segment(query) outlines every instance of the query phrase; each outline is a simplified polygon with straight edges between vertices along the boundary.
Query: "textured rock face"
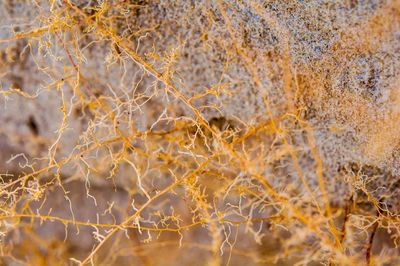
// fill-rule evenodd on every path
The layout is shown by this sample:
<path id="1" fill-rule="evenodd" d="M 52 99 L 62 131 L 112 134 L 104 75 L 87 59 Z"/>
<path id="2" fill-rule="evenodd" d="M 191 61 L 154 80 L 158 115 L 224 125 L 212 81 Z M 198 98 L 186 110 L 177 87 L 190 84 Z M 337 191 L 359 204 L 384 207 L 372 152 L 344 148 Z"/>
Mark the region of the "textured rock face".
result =
<path id="1" fill-rule="evenodd" d="M 25 225 L 25 220 L 15 221 L 14 216 L 39 222 L 52 208 L 55 213 L 47 215 L 71 229 L 76 222 L 91 220 L 80 224 L 85 238 L 92 233 L 93 239 L 80 240 L 73 236 L 55 258 L 77 257 L 85 262 L 104 259 L 110 263 L 124 262 L 126 252 L 115 256 L 107 255 L 108 239 L 117 239 L 114 249 L 134 246 L 138 255 L 134 258 L 143 264 L 162 263 L 148 255 L 158 246 L 177 240 L 173 232 L 168 233 L 152 246 L 145 246 L 159 233 L 155 228 L 178 228 L 191 222 L 205 227 L 179 231 L 188 248 L 196 250 L 198 257 L 206 252 L 210 263 L 219 264 L 230 258 L 222 251 L 235 242 L 233 229 L 242 242 L 233 251 L 238 266 L 242 262 L 260 263 L 329 262 L 344 264 L 352 262 L 351 256 L 371 262 L 371 257 L 378 255 L 394 264 L 397 250 L 371 249 L 376 229 L 391 231 L 393 240 L 398 238 L 397 216 L 399 212 L 399 141 L 400 1 L 390 1 L 185 1 L 6 1 L 0 2 L 0 87 L 0 172 L 5 173 L 1 197 L 4 208 L 3 229 L 8 259 L 20 258 L 33 234 L 8 225 Z M 34 223 L 39 239 L 51 232 L 61 232 L 48 218 L 44 227 Z M 183 265 L 192 259 L 177 248 L 168 258 L 180 256 Z M 272 247 L 266 243 L 263 234 L 272 239 L 286 238 Z M 133 241 L 125 240 L 110 224 L 119 226 Z M 27 248 L 31 264 L 42 258 Z M 79 206 L 80 196 L 85 203 L 92 198 L 93 209 Z M 66 207 L 52 206 L 52 197 L 55 202 L 65 199 Z M 246 246 L 253 251 L 248 257 L 239 254 Z M 366 240 L 356 236 L 363 227 L 367 232 Z M 284 254 L 298 248 L 291 259 L 284 259 Z M 90 252 L 91 245 L 98 245 L 100 249 Z M 42 249 L 50 250 L 47 241 Z M 359 248 L 369 242 L 370 248 Z"/>

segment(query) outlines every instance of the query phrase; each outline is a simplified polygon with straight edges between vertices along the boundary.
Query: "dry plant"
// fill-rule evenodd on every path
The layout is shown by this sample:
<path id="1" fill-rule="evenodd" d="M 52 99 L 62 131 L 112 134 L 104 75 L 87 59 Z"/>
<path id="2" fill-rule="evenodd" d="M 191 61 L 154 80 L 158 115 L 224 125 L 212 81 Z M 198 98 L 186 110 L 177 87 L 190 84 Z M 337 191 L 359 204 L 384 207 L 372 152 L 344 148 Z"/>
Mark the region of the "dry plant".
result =
<path id="1" fill-rule="evenodd" d="M 1 264 L 9 265 L 399 265 L 400 216 L 400 128 L 399 93 L 400 79 L 400 0 L 314 0 L 310 1 L 272 0 L 1 0 L 0 5 L 0 178 L 0 202 Z"/>

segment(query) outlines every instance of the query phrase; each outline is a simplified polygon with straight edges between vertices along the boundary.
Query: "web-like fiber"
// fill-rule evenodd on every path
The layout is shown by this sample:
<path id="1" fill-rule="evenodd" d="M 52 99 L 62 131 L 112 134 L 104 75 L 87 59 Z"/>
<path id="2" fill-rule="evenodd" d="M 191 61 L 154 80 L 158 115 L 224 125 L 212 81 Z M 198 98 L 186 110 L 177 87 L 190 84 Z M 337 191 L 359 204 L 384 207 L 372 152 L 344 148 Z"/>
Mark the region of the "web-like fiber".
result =
<path id="1" fill-rule="evenodd" d="M 399 265 L 400 209 L 400 108 L 400 0 L 281 1 L 235 0 L 46 0 L 2 0 L 0 4 L 0 245 L 1 263 L 8 265 L 292 265 Z"/>

